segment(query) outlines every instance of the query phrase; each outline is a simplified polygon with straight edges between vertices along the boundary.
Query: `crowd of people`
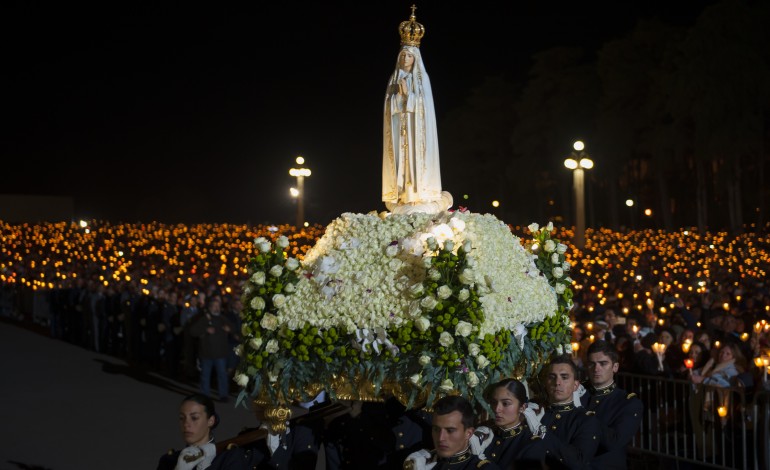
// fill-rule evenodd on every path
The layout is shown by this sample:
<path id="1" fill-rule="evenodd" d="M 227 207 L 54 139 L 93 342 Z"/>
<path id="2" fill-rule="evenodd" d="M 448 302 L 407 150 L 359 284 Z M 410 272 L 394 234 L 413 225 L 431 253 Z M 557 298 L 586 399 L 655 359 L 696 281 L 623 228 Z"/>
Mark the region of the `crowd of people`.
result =
<path id="1" fill-rule="evenodd" d="M 26 319 L 45 326 L 52 337 L 127 359 L 135 364 L 198 383 L 202 394 L 211 398 L 212 374 L 217 387 L 216 399 L 227 401 L 237 359 L 232 348 L 240 342 L 240 295 L 255 237 L 289 236 L 291 255 L 301 258 L 323 233 L 323 227 L 255 226 L 222 224 L 172 225 L 159 223 L 115 224 L 97 221 L 86 224 L 0 224 L 0 317 Z M 586 248 L 569 250 L 574 295 L 571 366 L 573 380 L 586 373 L 586 389 L 602 367 L 663 379 L 678 379 L 714 387 L 741 387 L 750 391 L 764 390 L 770 351 L 770 286 L 765 281 L 770 265 L 768 230 L 754 230 L 739 234 L 647 231 L 614 232 L 609 230 L 588 231 Z M 398 439 L 414 432 L 394 431 L 393 418 L 403 427 L 408 422 L 421 429 L 437 417 L 408 413 L 389 404 L 351 406 L 352 411 L 325 423 L 322 440 L 333 468 L 347 468 L 344 462 L 354 459 L 349 449 L 368 448 L 349 439 L 367 439 L 402 446 L 399 453 L 389 452 L 390 462 L 406 459 L 413 448 Z M 519 408 L 535 408 L 514 383 L 504 391 L 490 392 L 489 406 L 518 403 Z M 369 422 L 385 423 L 386 437 L 346 431 L 362 425 L 361 415 Z M 489 450 L 474 455 L 506 454 L 491 447 L 489 437 L 511 423 L 490 423 L 480 433 Z M 597 344 L 609 346 L 608 361 L 591 361 L 591 351 Z M 562 228 L 552 235 L 569 244 L 573 233 Z M 524 240 L 529 236 L 525 227 L 512 226 L 513 233 Z M 601 451 L 588 449 L 580 454 L 586 463 Z M 423 432 L 413 445 L 432 446 Z M 544 414 L 540 421 L 557 427 Z M 541 403 L 546 411 L 557 403 Z M 367 451 L 367 459 L 382 453 Z M 580 408 L 589 409 L 593 401 L 588 401 Z M 567 462 L 577 458 L 568 452 Z"/>

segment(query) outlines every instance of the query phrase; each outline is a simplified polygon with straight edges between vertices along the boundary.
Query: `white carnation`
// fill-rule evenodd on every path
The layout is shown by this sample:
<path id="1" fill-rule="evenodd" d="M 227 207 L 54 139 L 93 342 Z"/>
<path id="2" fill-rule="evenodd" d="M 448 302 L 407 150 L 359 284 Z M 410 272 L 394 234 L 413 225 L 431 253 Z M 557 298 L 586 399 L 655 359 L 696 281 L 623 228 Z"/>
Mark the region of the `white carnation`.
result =
<path id="1" fill-rule="evenodd" d="M 234 380 L 238 386 L 242 387 L 246 387 L 247 386 L 249 381 L 249 377 L 247 375 L 239 373 L 234 376 Z"/>

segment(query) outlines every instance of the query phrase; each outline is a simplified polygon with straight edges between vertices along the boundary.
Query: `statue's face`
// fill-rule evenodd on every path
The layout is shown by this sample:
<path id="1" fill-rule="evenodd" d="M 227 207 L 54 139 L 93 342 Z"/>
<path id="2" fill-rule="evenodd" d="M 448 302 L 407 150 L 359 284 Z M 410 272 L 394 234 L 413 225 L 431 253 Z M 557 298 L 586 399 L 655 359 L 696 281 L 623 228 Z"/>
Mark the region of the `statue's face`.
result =
<path id="1" fill-rule="evenodd" d="M 402 51 L 400 55 L 400 64 L 401 68 L 408 70 L 412 68 L 415 59 L 413 54 L 407 51 Z"/>

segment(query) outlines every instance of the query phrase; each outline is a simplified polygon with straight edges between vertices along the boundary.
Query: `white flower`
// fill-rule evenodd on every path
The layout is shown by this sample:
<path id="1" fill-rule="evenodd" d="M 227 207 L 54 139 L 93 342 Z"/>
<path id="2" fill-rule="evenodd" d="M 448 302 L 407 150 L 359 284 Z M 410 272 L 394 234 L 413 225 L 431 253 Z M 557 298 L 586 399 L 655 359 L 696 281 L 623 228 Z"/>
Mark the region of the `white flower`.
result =
<path id="1" fill-rule="evenodd" d="M 247 323 L 243 323 L 241 326 L 241 334 L 244 336 L 248 336 L 251 332 L 250 325 Z"/>
<path id="2" fill-rule="evenodd" d="M 259 245 L 261 243 L 267 242 L 267 239 L 264 237 L 257 237 L 259 238 L 255 238 L 254 243 L 255 246 Z"/>
<path id="3" fill-rule="evenodd" d="M 416 374 L 411 375 L 409 379 L 412 384 L 419 386 L 422 381 L 422 377 L 421 374 L 418 373 Z"/>
<path id="4" fill-rule="evenodd" d="M 268 373 L 268 378 L 271 383 L 277 382 L 278 376 L 278 375 L 276 372 L 272 371 L 269 372 Z"/>
<path id="5" fill-rule="evenodd" d="M 419 364 L 423 366 L 423 367 L 428 365 L 431 363 L 431 359 L 430 356 L 425 355 L 421 355 L 418 362 L 419 362 Z"/>
<path id="6" fill-rule="evenodd" d="M 540 226 L 536 223 L 533 223 L 528 226 L 529 231 L 534 234 L 534 233 L 538 231 L 539 227 Z"/>
<path id="7" fill-rule="evenodd" d="M 470 253 L 472 248 L 472 244 L 470 240 L 467 240 L 463 243 L 462 248 L 465 253 Z"/>
<path id="8" fill-rule="evenodd" d="M 296 288 L 294 284 L 290 283 L 287 283 L 284 287 L 283 289 L 285 293 L 289 293 L 290 294 L 294 292 Z"/>
<path id="9" fill-rule="evenodd" d="M 567 245 L 560 243 L 559 242 L 556 249 L 557 253 L 562 254 L 566 253 L 567 249 L 568 249 Z"/>
<path id="10" fill-rule="evenodd" d="M 282 274 L 283 270 L 283 267 L 279 265 L 273 265 L 269 271 L 269 274 L 274 277 L 278 277 Z"/>
<path id="11" fill-rule="evenodd" d="M 462 283 L 466 285 L 470 285 L 474 283 L 475 281 L 475 273 L 470 269 L 467 268 L 462 271 L 458 277 L 458 278 Z"/>
<path id="12" fill-rule="evenodd" d="M 562 283 L 557 283 L 555 286 L 555 292 L 560 295 L 564 293 L 565 289 L 565 285 Z"/>
<path id="13" fill-rule="evenodd" d="M 421 300 L 420 304 L 424 309 L 429 310 L 429 311 L 434 309 L 438 303 L 438 301 L 432 296 L 428 295 Z"/>
<path id="14" fill-rule="evenodd" d="M 470 293 L 468 289 L 464 288 L 459 291 L 458 296 L 458 300 L 462 302 L 466 301 L 469 297 Z"/>
<path id="15" fill-rule="evenodd" d="M 286 260 L 285 265 L 286 269 L 289 271 L 294 271 L 300 266 L 299 261 L 295 258 L 291 257 Z"/>
<path id="16" fill-rule="evenodd" d="M 424 332 L 429 328 L 431 323 L 429 319 L 423 316 L 421 316 L 414 321 L 414 325 L 420 332 Z"/>
<path id="17" fill-rule="evenodd" d="M 561 345 L 558 345 L 556 349 L 556 353 L 559 355 L 564 354 L 564 346 L 560 344 Z M 569 345 L 570 351 L 567 352 L 571 353 L 571 345 Z"/>
<path id="18" fill-rule="evenodd" d="M 423 258 L 423 266 L 425 269 L 429 269 L 432 266 L 433 258 L 429 256 L 427 256 Z"/>
<path id="19" fill-rule="evenodd" d="M 551 255 L 551 260 L 552 264 L 558 264 L 559 262 L 559 254 L 555 252 Z"/>
<path id="20" fill-rule="evenodd" d="M 468 345 L 468 352 L 470 356 L 474 357 L 478 355 L 480 351 L 480 346 L 476 343 L 472 343 Z"/>
<path id="21" fill-rule="evenodd" d="M 564 352 L 568 353 L 572 353 L 572 346 L 569 342 L 568 344 L 563 345 L 563 348 Z"/>
<path id="22" fill-rule="evenodd" d="M 441 299 L 448 299 L 452 294 L 452 289 L 447 285 L 443 285 L 438 288 L 437 293 L 438 297 Z"/>
<path id="23" fill-rule="evenodd" d="M 454 339 L 452 335 L 446 331 L 442 332 L 439 338 L 439 344 L 445 347 L 447 347 L 454 343 Z"/>
<path id="24" fill-rule="evenodd" d="M 276 246 L 282 249 L 288 247 L 290 243 L 288 238 L 287 237 L 282 235 L 276 240 Z"/>
<path id="25" fill-rule="evenodd" d="M 431 233 L 438 243 L 443 243 L 443 242 L 452 238 L 454 234 L 452 229 L 449 225 L 445 224 L 439 224 L 431 229 Z"/>
<path id="26" fill-rule="evenodd" d="M 441 278 L 441 274 L 437 269 L 433 268 L 429 270 L 428 274 L 428 278 L 434 281 L 436 281 L 440 279 Z"/>
<path id="27" fill-rule="evenodd" d="M 277 308 L 279 309 L 283 307 L 286 303 L 286 297 L 282 294 L 275 294 L 272 298 L 273 305 Z"/>
<path id="28" fill-rule="evenodd" d="M 548 232 L 552 232 L 554 228 L 554 227 L 552 222 L 548 222 L 546 229 Z"/>
<path id="29" fill-rule="evenodd" d="M 271 250 L 271 246 L 269 242 L 265 241 L 258 243 L 256 246 L 258 250 L 262 253 L 266 253 L 270 251 Z"/>
<path id="30" fill-rule="evenodd" d="M 424 292 L 424 287 L 422 283 L 418 283 L 413 285 L 409 288 L 411 294 L 415 297 L 417 297 L 421 296 Z"/>
<path id="31" fill-rule="evenodd" d="M 249 381 L 249 377 L 248 376 L 244 374 L 239 373 L 234 376 L 234 380 L 238 386 L 242 387 L 246 387 L 247 386 Z"/>
<path id="32" fill-rule="evenodd" d="M 565 271 L 563 272 L 567 272 L 570 270 L 571 266 L 572 265 L 568 262 L 566 261 L 562 263 L 562 269 Z"/>
<path id="33" fill-rule="evenodd" d="M 429 250 L 434 251 L 438 248 L 438 244 L 435 238 L 431 236 L 427 238 L 426 242 Z"/>
<path id="34" fill-rule="evenodd" d="M 461 218 L 457 217 L 453 217 L 449 222 L 449 226 L 452 228 L 455 233 L 460 233 L 464 231 L 466 227 L 466 223 Z"/>
<path id="35" fill-rule="evenodd" d="M 556 248 L 556 244 L 553 240 L 549 239 L 545 241 L 544 246 L 544 250 L 548 253 L 554 252 Z"/>
<path id="36" fill-rule="evenodd" d="M 250 306 L 255 310 L 263 310 L 265 307 L 265 302 L 263 298 L 258 296 L 255 296 L 250 302 Z"/>
<path id="37" fill-rule="evenodd" d="M 258 350 L 261 346 L 263 342 L 263 341 L 261 337 L 256 337 L 258 338 L 252 338 L 249 340 L 249 344 L 253 350 Z"/>
<path id="38" fill-rule="evenodd" d="M 271 354 L 276 353 L 279 349 L 278 341 L 274 339 L 272 339 L 268 341 L 264 350 Z"/>
<path id="39" fill-rule="evenodd" d="M 277 328 L 278 324 L 278 318 L 274 315 L 269 313 L 265 313 L 260 322 L 260 326 L 265 329 L 273 331 Z"/>
<path id="40" fill-rule="evenodd" d="M 490 363 L 490 361 L 483 355 L 479 355 L 476 359 L 476 363 L 478 368 L 483 368 L 487 367 Z"/>
<path id="41" fill-rule="evenodd" d="M 454 242 L 451 240 L 446 240 L 444 243 L 444 249 L 447 251 L 453 251 L 454 249 Z"/>
<path id="42" fill-rule="evenodd" d="M 561 278 L 564 274 L 563 269 L 560 267 L 558 266 L 553 268 L 552 273 L 555 278 Z"/>
<path id="43" fill-rule="evenodd" d="M 236 356 L 241 357 L 243 352 L 243 345 L 241 344 L 238 345 L 234 347 L 233 350 Z"/>
<path id="44" fill-rule="evenodd" d="M 455 334 L 462 337 L 466 337 L 469 336 L 473 328 L 472 324 L 464 321 L 459 321 L 455 328 Z"/>
<path id="45" fill-rule="evenodd" d="M 466 377 L 466 381 L 469 387 L 476 387 L 479 383 L 479 379 L 477 375 L 473 372 L 472 371 L 468 373 Z"/>
<path id="46" fill-rule="evenodd" d="M 251 277 L 251 282 L 257 285 L 263 285 L 265 282 L 265 273 L 261 271 L 256 271 Z"/>
<path id="47" fill-rule="evenodd" d="M 399 249 L 397 245 L 388 245 L 385 250 L 386 255 L 391 258 L 396 256 L 398 253 Z"/>
<path id="48" fill-rule="evenodd" d="M 439 389 L 444 392 L 450 392 L 454 389 L 454 385 L 451 379 L 446 379 L 440 384 Z"/>

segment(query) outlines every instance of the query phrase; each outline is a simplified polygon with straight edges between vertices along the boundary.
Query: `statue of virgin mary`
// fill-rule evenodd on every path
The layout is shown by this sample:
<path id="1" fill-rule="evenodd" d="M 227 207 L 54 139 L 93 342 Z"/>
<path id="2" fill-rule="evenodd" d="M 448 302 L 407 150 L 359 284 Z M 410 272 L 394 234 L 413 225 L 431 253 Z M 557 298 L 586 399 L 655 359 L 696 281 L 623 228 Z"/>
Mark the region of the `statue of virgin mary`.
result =
<path id="1" fill-rule="evenodd" d="M 430 81 L 420 54 L 419 44 L 424 32 L 423 26 L 416 22 L 413 5 L 410 20 L 402 22 L 399 28 L 401 36 L 401 46 L 395 70 L 388 83 L 384 104 L 382 198 L 389 210 L 394 213 L 429 212 L 439 212 L 447 209 L 453 204 L 450 193 L 442 191 L 441 183 L 436 121 Z"/>

